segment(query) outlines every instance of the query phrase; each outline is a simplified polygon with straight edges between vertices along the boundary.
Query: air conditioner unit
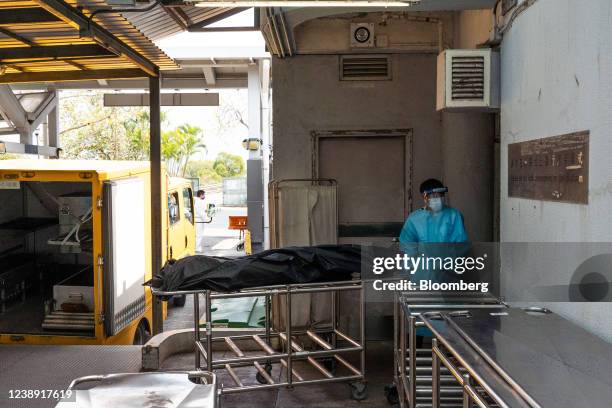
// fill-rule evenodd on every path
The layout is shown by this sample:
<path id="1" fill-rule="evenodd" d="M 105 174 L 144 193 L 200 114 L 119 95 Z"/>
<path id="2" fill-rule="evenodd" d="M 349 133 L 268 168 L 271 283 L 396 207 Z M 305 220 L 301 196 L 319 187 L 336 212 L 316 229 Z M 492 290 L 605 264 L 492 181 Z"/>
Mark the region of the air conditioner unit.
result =
<path id="1" fill-rule="evenodd" d="M 500 106 L 500 72 L 499 53 L 490 49 L 457 49 L 455 50 L 446 50 L 439 54 L 437 66 L 437 110 L 456 111 L 497 111 Z"/>
<path id="2" fill-rule="evenodd" d="M 374 23 L 350 23 L 350 48 L 365 48 L 374 47 L 375 42 L 374 27 Z"/>

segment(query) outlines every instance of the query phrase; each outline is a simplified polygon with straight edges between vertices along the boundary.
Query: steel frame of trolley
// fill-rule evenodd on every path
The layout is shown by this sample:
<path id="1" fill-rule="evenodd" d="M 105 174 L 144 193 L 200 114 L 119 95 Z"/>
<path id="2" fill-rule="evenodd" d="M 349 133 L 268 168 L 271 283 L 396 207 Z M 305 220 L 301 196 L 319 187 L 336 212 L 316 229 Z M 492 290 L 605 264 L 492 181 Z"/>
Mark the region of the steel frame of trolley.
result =
<path id="1" fill-rule="evenodd" d="M 421 320 L 434 334 L 432 341 L 432 408 L 441 408 L 441 388 L 440 383 L 441 377 L 440 370 L 443 368 L 449 371 L 455 380 L 460 384 L 462 395 L 462 407 L 471 408 L 475 406 L 479 408 L 543 408 L 508 375 L 475 344 L 457 325 L 448 318 L 472 318 L 472 313 L 468 310 L 462 311 L 429 311 L 421 314 Z M 442 321 L 456 330 L 462 340 L 455 344 L 439 334 L 431 322 L 435 320 Z M 551 313 L 546 309 L 536 307 L 526 309 L 540 313 Z"/>
<path id="2" fill-rule="evenodd" d="M 361 280 L 355 279 L 346 281 L 282 285 L 252 288 L 230 293 L 219 293 L 208 290 L 164 291 L 152 289 L 154 296 L 193 295 L 194 317 L 195 369 L 207 371 L 226 370 L 235 385 L 230 387 L 219 386 L 219 395 L 267 389 L 327 383 L 346 382 L 350 385 L 352 399 L 363 400 L 368 396 L 365 379 L 365 310 L 364 287 Z M 225 336 L 215 337 L 212 329 L 211 306 L 212 300 L 241 297 L 265 297 L 265 331 L 260 334 Z M 296 330 L 291 323 L 292 296 L 307 293 L 332 293 L 331 325 L 326 327 Z M 359 292 L 359 339 L 355 340 L 339 329 L 339 298 L 340 292 Z M 272 328 L 271 309 L 272 296 L 283 296 L 285 300 L 284 330 Z M 257 371 L 256 377 L 259 384 L 243 384 L 233 368 L 253 365 Z M 315 379 L 305 379 L 294 366 L 295 361 L 306 361 L 323 376 Z M 213 359 L 213 347 L 214 343 L 225 343 L 236 357 Z M 252 341 L 264 354 L 246 355 L 235 342 Z M 205 300 L 205 329 L 201 331 L 199 315 L 201 295 Z M 280 377 L 281 381 L 275 381 L 270 375 L 273 364 L 278 364 L 285 375 Z M 296 339 L 304 337 L 319 348 L 315 350 L 308 350 L 300 345 Z M 329 362 L 338 367 L 343 367 L 349 374 L 336 376 L 325 362 Z M 359 354 L 359 366 L 356 367 L 345 358 L 346 354 Z M 280 351 L 273 349 L 277 343 Z M 328 361 L 322 362 L 323 357 Z"/>
<path id="3" fill-rule="evenodd" d="M 409 292 L 394 295 L 394 384 L 386 388 L 386 395 L 390 403 L 399 403 L 401 408 L 412 408 L 427 407 L 444 408 L 465 407 L 464 402 L 465 389 L 463 379 L 458 380 L 455 372 L 446 365 L 434 364 L 440 360 L 434 356 L 436 341 L 432 338 L 432 347 L 417 347 L 417 328 L 426 326 L 421 318 L 421 314 L 440 311 L 453 311 L 458 314 L 471 309 L 503 309 L 508 307 L 505 303 L 493 295 L 476 292 L 451 293 Z M 438 390 L 438 404 L 434 405 L 432 395 L 434 389 Z M 464 374 L 464 370 L 460 369 L 460 376 Z"/>

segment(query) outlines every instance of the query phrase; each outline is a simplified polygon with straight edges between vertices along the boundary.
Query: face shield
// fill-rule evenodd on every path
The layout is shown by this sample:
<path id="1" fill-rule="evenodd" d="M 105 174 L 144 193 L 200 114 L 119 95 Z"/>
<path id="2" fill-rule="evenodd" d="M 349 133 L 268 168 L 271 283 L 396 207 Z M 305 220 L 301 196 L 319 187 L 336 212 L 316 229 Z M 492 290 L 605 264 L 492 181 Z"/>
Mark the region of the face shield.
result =
<path id="1" fill-rule="evenodd" d="M 426 206 L 433 212 L 437 212 L 441 211 L 444 207 L 448 205 L 448 187 L 441 187 L 427 190 L 423 193 L 425 197 Z"/>

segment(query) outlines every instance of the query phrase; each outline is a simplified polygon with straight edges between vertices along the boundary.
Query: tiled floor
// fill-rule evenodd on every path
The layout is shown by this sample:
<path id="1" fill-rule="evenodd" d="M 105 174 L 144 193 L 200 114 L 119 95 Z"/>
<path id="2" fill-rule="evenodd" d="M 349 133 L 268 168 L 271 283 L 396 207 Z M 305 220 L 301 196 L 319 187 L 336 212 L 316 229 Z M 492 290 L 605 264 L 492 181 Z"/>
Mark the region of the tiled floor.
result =
<path id="1" fill-rule="evenodd" d="M 83 376 L 116 373 L 139 372 L 141 365 L 141 350 L 139 346 L 62 346 L 40 345 L 0 345 L 0 408 L 54 408 L 57 402 L 51 398 L 10 398 L 10 390 L 65 390 L 73 379 Z"/>
<path id="2" fill-rule="evenodd" d="M 347 407 L 371 408 L 376 407 L 390 407 L 384 393 L 384 386 L 392 381 L 392 347 L 389 343 L 379 342 L 369 342 L 367 351 L 366 370 L 368 397 L 362 401 L 356 401 L 352 399 L 349 385 L 345 383 L 338 383 L 296 386 L 291 389 L 284 388 L 269 390 L 259 390 L 242 393 L 223 395 L 220 401 L 222 408 L 228 407 L 235 408 L 291 408 L 314 407 L 324 408 Z M 163 364 L 162 370 L 176 370 L 193 369 L 194 363 L 194 357 L 192 353 L 173 356 Z M 257 371 L 253 366 L 234 369 L 243 385 L 258 384 L 255 378 Z M 294 366 L 295 370 L 306 379 L 322 378 L 322 375 L 306 362 L 297 362 Z M 217 375 L 218 386 L 232 387 L 236 385 L 225 370 L 218 370 Z M 285 377 L 277 365 L 272 369 L 272 376 L 275 381 Z M 233 356 L 230 352 L 216 354 L 216 357 Z M 338 369 L 338 375 L 347 373 Z"/>

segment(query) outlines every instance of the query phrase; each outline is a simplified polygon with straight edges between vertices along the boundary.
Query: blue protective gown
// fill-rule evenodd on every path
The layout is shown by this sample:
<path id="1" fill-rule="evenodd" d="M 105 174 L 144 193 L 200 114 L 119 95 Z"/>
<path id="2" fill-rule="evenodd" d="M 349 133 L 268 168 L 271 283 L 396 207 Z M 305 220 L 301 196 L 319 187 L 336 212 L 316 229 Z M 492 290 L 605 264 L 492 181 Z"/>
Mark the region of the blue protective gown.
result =
<path id="1" fill-rule="evenodd" d="M 400 246 L 403 252 L 411 256 L 418 256 L 422 255 L 436 257 L 457 256 L 466 250 L 467 245 L 435 245 L 439 244 L 452 244 L 465 243 L 469 240 L 464 227 L 462 214 L 455 208 L 445 206 L 442 210 L 436 213 L 423 208 L 417 210 L 410 214 L 403 227 L 400 236 Z M 447 280 L 450 276 L 446 272 L 431 270 L 419 270 L 412 276 L 411 280 L 429 279 L 438 282 Z M 431 337 L 432 333 L 427 328 L 419 327 L 415 333 L 419 336 Z"/>
<path id="2" fill-rule="evenodd" d="M 454 208 L 445 206 L 442 210 L 436 213 L 423 208 L 417 210 L 410 214 L 403 227 L 400 236 L 400 244 L 403 246 L 412 243 L 457 243 L 466 242 L 468 239 L 464 226 L 462 214 Z"/>

